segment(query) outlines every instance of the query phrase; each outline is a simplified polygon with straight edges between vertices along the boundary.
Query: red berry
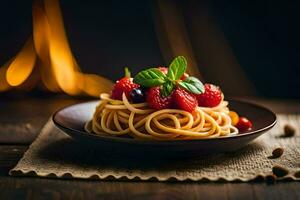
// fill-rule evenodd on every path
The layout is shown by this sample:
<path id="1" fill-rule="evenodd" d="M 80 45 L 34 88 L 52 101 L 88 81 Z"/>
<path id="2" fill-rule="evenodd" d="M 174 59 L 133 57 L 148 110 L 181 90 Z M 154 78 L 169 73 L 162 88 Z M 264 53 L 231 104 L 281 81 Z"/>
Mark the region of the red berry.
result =
<path id="1" fill-rule="evenodd" d="M 160 87 L 153 87 L 147 90 L 146 100 L 150 107 L 158 110 L 161 109 L 163 109 L 170 108 L 172 103 L 172 96 L 170 95 L 166 97 L 162 97 L 160 91 Z"/>
<path id="2" fill-rule="evenodd" d="M 176 108 L 184 110 L 189 112 L 193 112 L 196 108 L 198 105 L 198 103 L 196 97 L 192 94 L 183 89 L 178 87 L 174 92 L 173 94 L 173 98 L 174 104 L 176 107 Z"/>
<path id="3" fill-rule="evenodd" d="M 220 89 L 216 86 L 212 84 L 206 84 L 204 85 L 205 89 L 205 92 L 201 94 L 197 95 L 196 95 L 198 102 L 199 106 L 206 107 L 214 107 L 218 105 L 219 105 L 222 100 L 222 93 Z"/>
<path id="4" fill-rule="evenodd" d="M 169 73 L 168 72 L 168 68 L 166 67 L 158 67 L 159 70 L 165 74 Z M 181 77 L 181 78 L 179 79 L 184 80 L 188 77 L 190 76 L 186 73 L 184 73 Z"/>
<path id="5" fill-rule="evenodd" d="M 130 93 L 134 88 L 138 88 L 139 86 L 138 84 L 134 83 L 132 78 L 125 77 L 117 81 L 113 88 L 111 95 L 111 96 L 113 99 L 122 100 L 122 96 L 123 92 L 124 92 L 127 98 L 130 98 Z"/>
<path id="6" fill-rule="evenodd" d="M 236 126 L 239 130 L 240 131 L 246 131 L 252 128 L 252 125 L 251 120 L 250 122 L 247 118 L 243 117 L 240 117 L 238 123 L 237 122 Z"/>

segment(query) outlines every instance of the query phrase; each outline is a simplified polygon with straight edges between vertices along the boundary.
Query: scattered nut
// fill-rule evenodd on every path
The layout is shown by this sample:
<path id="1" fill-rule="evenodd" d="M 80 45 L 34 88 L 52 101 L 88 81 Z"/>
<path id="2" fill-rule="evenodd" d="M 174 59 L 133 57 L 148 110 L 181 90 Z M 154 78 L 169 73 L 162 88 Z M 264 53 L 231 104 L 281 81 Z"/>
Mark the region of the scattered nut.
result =
<path id="1" fill-rule="evenodd" d="M 272 151 L 272 155 L 271 158 L 278 158 L 282 156 L 284 151 L 284 149 L 282 148 L 277 148 Z"/>
<path id="2" fill-rule="evenodd" d="M 288 124 L 287 123 L 284 127 L 284 135 L 281 137 L 293 137 L 294 136 L 296 131 L 294 127 L 292 125 Z"/>
<path id="3" fill-rule="evenodd" d="M 294 175 L 296 178 L 300 178 L 300 171 L 296 172 L 295 171 Z"/>
<path id="4" fill-rule="evenodd" d="M 265 177 L 267 178 L 265 179 L 268 184 L 274 184 L 276 181 L 276 176 L 272 174 Z"/>
<path id="5" fill-rule="evenodd" d="M 28 130 L 32 129 L 31 128 L 31 124 L 30 123 L 26 123 L 25 125 L 25 129 Z"/>
<path id="6" fill-rule="evenodd" d="M 277 177 L 282 177 L 286 176 L 289 172 L 288 170 L 283 167 L 276 165 L 274 166 L 273 166 L 272 170 L 273 174 Z"/>

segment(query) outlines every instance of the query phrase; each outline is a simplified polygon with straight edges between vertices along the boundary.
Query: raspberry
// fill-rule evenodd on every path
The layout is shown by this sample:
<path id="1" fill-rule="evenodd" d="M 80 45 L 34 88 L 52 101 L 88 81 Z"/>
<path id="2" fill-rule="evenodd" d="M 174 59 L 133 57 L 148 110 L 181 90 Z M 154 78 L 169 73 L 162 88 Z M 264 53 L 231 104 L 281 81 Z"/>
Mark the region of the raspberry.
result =
<path id="1" fill-rule="evenodd" d="M 163 109 L 170 108 L 172 103 L 172 95 L 170 95 L 166 97 L 162 97 L 160 93 L 160 87 L 152 87 L 147 91 L 147 95 L 146 100 L 150 107 L 158 110 Z"/>
<path id="2" fill-rule="evenodd" d="M 166 67 L 158 67 L 159 70 L 165 74 L 169 73 L 168 72 L 168 68 Z M 184 73 L 181 77 L 181 78 L 179 79 L 184 80 L 188 77 L 190 76 L 186 73 Z"/>
<path id="3" fill-rule="evenodd" d="M 201 94 L 197 95 L 196 95 L 198 102 L 199 106 L 206 107 L 214 107 L 220 104 L 220 103 L 222 99 L 222 93 L 220 89 L 216 86 L 212 84 L 206 84 L 204 85 L 205 89 L 205 92 Z"/>
<path id="4" fill-rule="evenodd" d="M 123 92 L 125 93 L 126 97 L 130 99 L 130 93 L 134 88 L 138 88 L 139 86 L 138 84 L 134 83 L 132 78 L 125 77 L 117 81 L 113 88 L 111 95 L 111 98 L 119 100 L 122 100 L 122 96 Z"/>
<path id="5" fill-rule="evenodd" d="M 183 89 L 177 87 L 173 94 L 173 100 L 176 107 L 176 108 L 184 110 L 189 112 L 193 112 L 196 108 L 198 105 L 197 99 L 194 94 L 192 94 Z"/>

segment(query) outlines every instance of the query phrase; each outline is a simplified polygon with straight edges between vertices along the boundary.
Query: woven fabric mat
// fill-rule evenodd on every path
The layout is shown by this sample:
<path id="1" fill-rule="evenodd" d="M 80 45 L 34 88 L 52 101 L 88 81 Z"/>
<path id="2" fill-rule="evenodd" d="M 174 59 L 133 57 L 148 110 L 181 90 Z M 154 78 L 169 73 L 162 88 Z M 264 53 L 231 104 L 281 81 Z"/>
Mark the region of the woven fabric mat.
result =
<path id="1" fill-rule="evenodd" d="M 278 115 L 278 123 L 274 128 L 237 152 L 207 156 L 203 156 L 191 159 L 177 160 L 165 160 L 157 159 L 143 160 L 135 159 L 127 160 L 122 157 L 115 157 L 109 154 L 105 154 L 95 148 L 85 148 L 73 140 L 55 127 L 51 120 L 47 122 L 37 139 L 33 143 L 14 169 L 10 170 L 10 175 L 17 176 L 33 176 L 59 178 L 102 179 L 152 180 L 165 181 L 169 180 L 176 181 L 193 180 L 191 181 L 209 180 L 213 181 L 220 180 L 233 181 L 237 180 L 242 181 L 247 181 L 268 176 L 272 174 L 272 166 L 279 165 L 289 170 L 289 174 L 283 178 L 278 179 L 300 180 L 300 178 L 295 176 L 296 172 L 300 173 L 300 115 Z M 285 138 L 278 137 L 283 133 L 283 126 L 288 123 L 296 127 L 296 133 L 295 137 Z M 272 159 L 268 158 L 271 154 L 273 149 L 278 147 L 284 148 L 284 153 L 280 158 Z"/>

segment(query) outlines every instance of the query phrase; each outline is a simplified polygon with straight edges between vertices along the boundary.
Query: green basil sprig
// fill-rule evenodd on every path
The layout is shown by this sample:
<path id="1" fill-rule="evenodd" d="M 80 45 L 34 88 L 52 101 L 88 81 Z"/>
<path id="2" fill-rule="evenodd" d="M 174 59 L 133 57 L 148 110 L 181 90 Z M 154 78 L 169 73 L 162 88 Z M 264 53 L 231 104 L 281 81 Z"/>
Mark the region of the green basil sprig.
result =
<path id="1" fill-rule="evenodd" d="M 169 96 L 172 92 L 175 86 L 175 84 L 173 82 L 169 81 L 166 82 L 166 83 L 162 85 L 161 90 L 161 95 L 164 97 Z"/>
<path id="2" fill-rule="evenodd" d="M 180 82 L 179 81 L 179 86 L 183 88 L 188 91 L 189 91 L 195 94 L 200 94 L 204 92 L 205 90 L 204 86 L 200 80 L 194 77 L 187 77 L 186 79 Z"/>
<path id="3" fill-rule="evenodd" d="M 168 70 L 167 77 L 171 79 L 172 80 L 176 81 L 176 80 L 180 79 L 180 78 L 184 73 L 186 71 L 187 63 L 186 59 L 182 56 L 179 56 L 175 58 L 171 63 Z"/>
<path id="4" fill-rule="evenodd" d="M 174 89 L 177 84 L 182 88 L 192 93 L 196 94 L 200 94 L 204 92 L 204 87 L 200 80 L 194 77 L 189 77 L 184 80 L 179 80 L 185 72 L 187 67 L 187 63 L 186 59 L 182 56 L 177 56 L 171 63 L 168 69 L 167 76 L 157 68 L 152 68 L 144 70 L 138 73 L 134 78 L 134 82 L 142 86 L 146 87 L 150 87 L 161 86 L 161 93 L 163 97 L 170 95 Z"/>
<path id="5" fill-rule="evenodd" d="M 166 78 L 165 74 L 160 71 L 159 69 L 155 68 L 149 68 L 151 69 L 144 70 L 138 73 L 134 78 L 134 82 L 137 83 L 142 86 L 147 87 L 152 87 L 159 86 L 165 83 L 166 82 Z"/>

